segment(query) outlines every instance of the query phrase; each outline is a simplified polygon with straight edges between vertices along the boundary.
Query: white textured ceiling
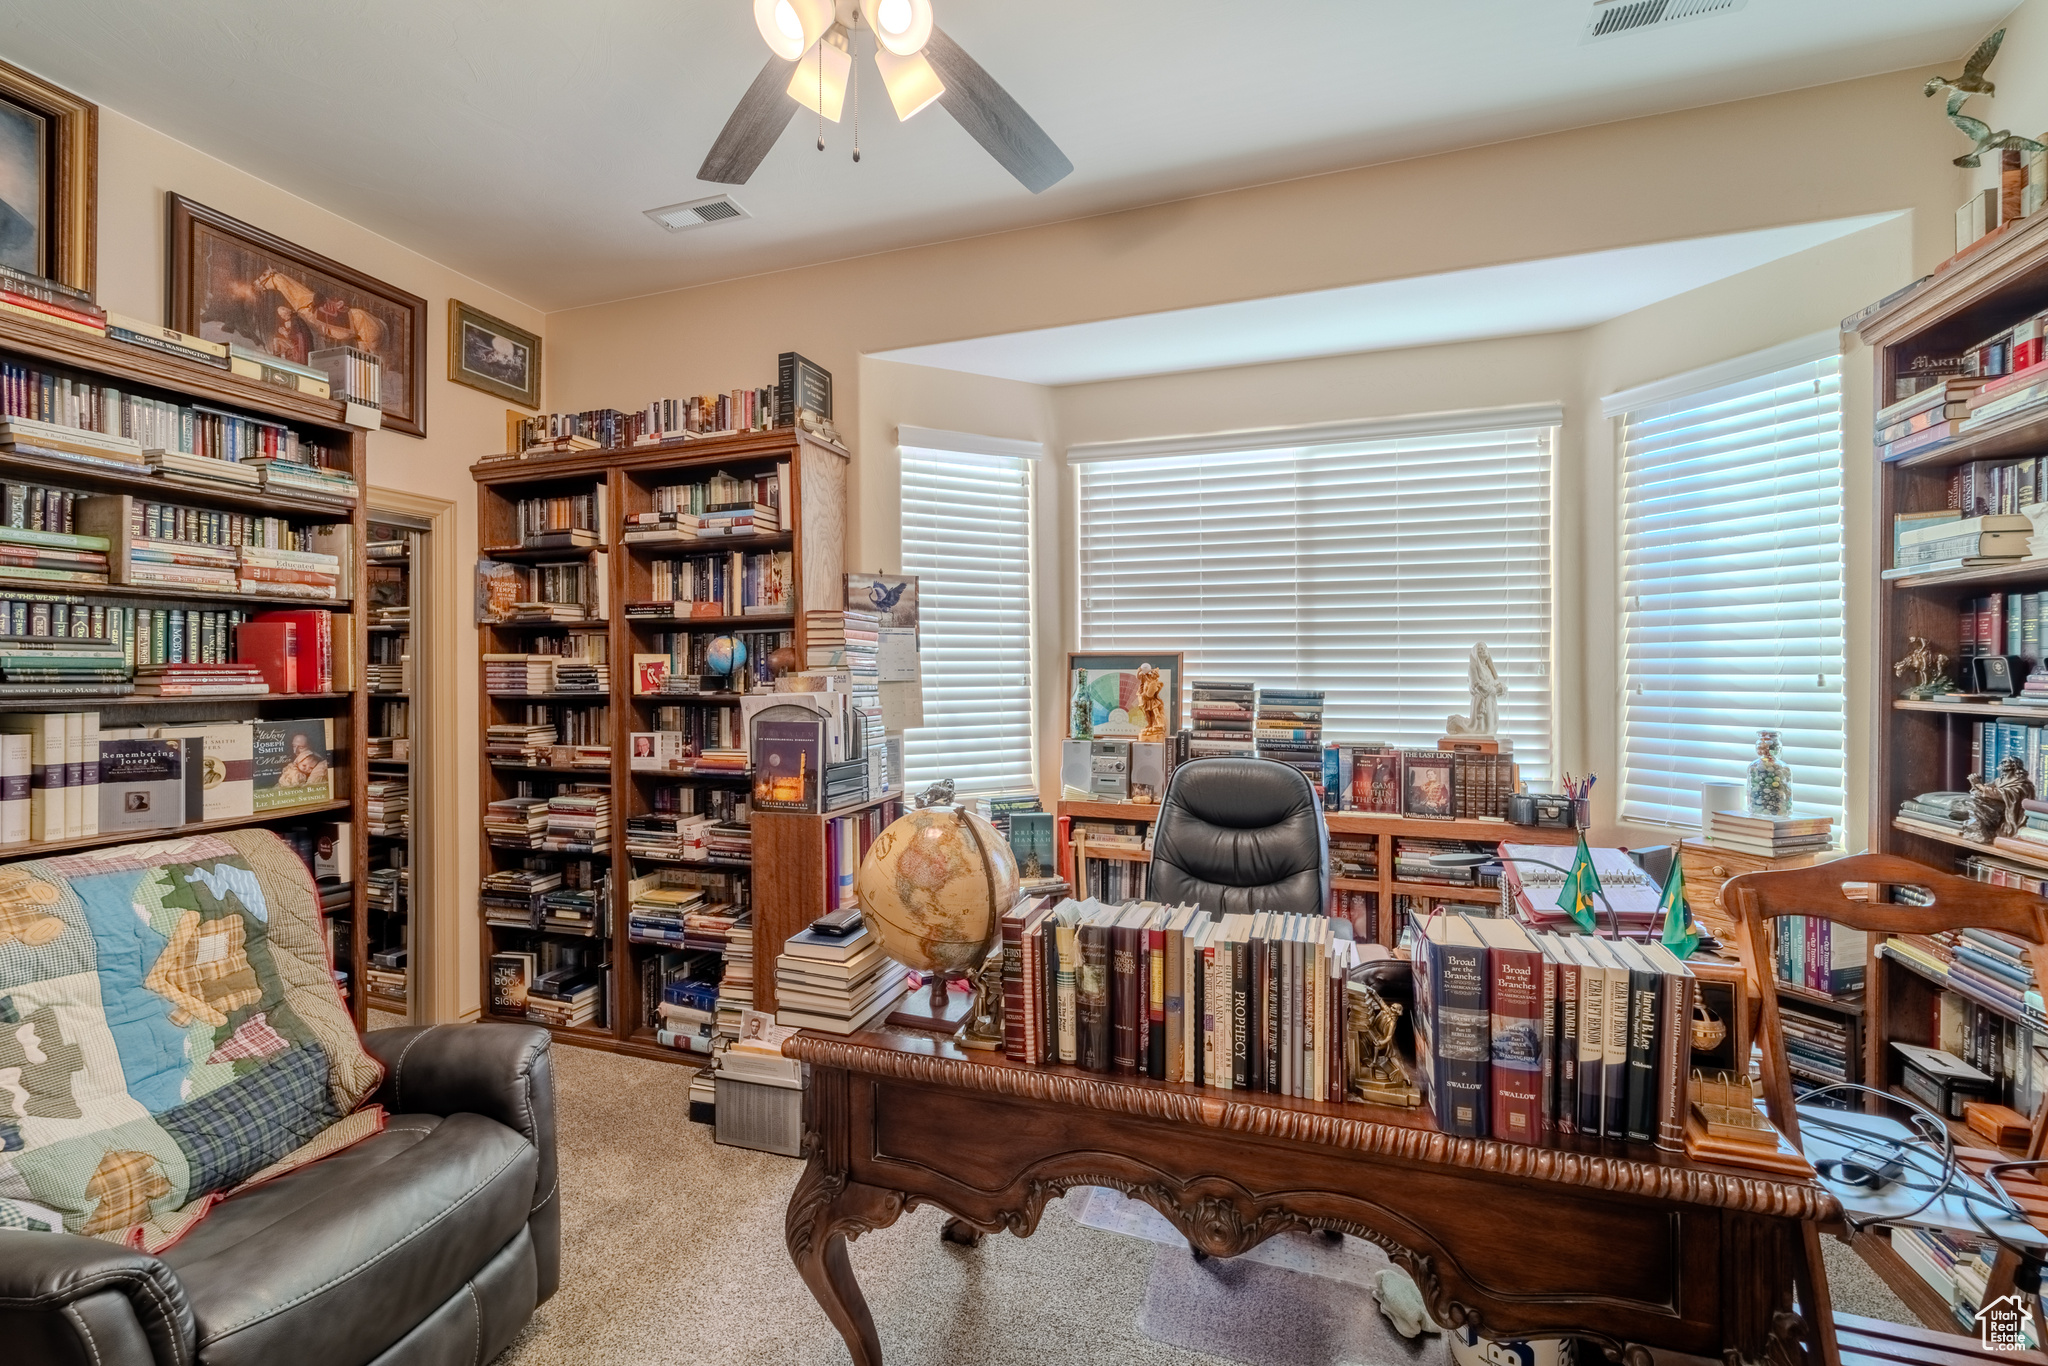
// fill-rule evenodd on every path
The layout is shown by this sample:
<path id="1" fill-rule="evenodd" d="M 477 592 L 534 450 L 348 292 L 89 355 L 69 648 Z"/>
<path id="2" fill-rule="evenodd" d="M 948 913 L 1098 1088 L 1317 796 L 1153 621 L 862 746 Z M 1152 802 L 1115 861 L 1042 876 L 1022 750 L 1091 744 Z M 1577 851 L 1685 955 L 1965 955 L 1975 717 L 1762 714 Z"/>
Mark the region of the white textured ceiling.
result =
<path id="1" fill-rule="evenodd" d="M 1531 335 L 1586 327 L 1897 217 L 1879 214 L 1551 258 L 877 352 L 879 358 L 1050 386 L 1500 337 Z"/>
<path id="2" fill-rule="evenodd" d="M 547 310 L 1593 123 L 1808 86 L 1955 57 L 2012 8 L 2012 0 L 1753 0 L 1735 13 L 1582 45 L 1587 0 L 1106 0 L 933 0 L 939 23 L 1022 102 L 1075 163 L 1074 175 L 1039 197 L 1024 192 L 937 106 L 899 126 L 874 82 L 863 86 L 862 163 L 850 162 L 851 125 L 827 126 L 828 152 L 815 152 L 816 120 L 801 113 L 739 198 L 753 218 L 672 236 L 640 211 L 716 192 L 694 173 L 725 117 L 767 57 L 745 0 L 10 0 L 0 11 L 1 56 Z"/>

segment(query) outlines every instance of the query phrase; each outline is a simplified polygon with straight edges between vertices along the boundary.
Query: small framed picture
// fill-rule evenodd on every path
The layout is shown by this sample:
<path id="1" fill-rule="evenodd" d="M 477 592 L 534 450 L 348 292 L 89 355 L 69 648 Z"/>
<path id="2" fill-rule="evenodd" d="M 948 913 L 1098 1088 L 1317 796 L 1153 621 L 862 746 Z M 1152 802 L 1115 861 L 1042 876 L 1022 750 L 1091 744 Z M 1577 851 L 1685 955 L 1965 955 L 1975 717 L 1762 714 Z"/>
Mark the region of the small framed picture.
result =
<path id="1" fill-rule="evenodd" d="M 845 609 L 877 613 L 883 618 L 881 624 L 884 629 L 915 630 L 919 624 L 918 579 L 913 575 L 862 574 L 850 573 L 845 576 Z"/>
<path id="2" fill-rule="evenodd" d="M 1403 783 L 1402 814 L 1411 817 L 1434 819 L 1450 819 L 1455 815 L 1454 757 L 1451 753 L 1415 751 L 1407 755 L 1402 765 Z"/>
<path id="3" fill-rule="evenodd" d="M 496 318 L 453 298 L 449 300 L 448 339 L 448 379 L 483 391 L 536 410 L 541 400 L 542 339 L 537 335 Z"/>
<path id="4" fill-rule="evenodd" d="M 1162 651 L 1137 653 L 1069 652 L 1066 692 L 1069 738 L 1076 738 L 1076 715 L 1083 702 L 1089 709 L 1091 738 L 1136 740 L 1143 731 L 1139 705 L 1145 696 L 1139 668 L 1150 663 L 1160 674 L 1159 694 L 1166 704 L 1166 732 L 1172 736 L 1182 725 L 1183 654 Z"/>

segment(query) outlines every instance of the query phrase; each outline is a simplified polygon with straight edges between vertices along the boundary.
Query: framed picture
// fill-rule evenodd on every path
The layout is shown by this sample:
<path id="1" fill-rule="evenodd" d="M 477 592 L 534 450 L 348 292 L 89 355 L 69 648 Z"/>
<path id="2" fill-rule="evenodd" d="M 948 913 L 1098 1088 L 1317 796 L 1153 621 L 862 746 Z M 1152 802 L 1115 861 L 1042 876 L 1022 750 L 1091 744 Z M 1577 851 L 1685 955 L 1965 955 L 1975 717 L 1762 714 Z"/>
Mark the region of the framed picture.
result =
<path id="1" fill-rule="evenodd" d="M 1081 671 L 1086 671 L 1085 695 L 1090 711 L 1093 738 L 1128 739 L 1138 738 L 1143 727 L 1131 714 L 1141 696 L 1138 670 L 1141 665 L 1151 663 L 1161 674 L 1161 694 L 1167 705 L 1167 734 L 1177 733 L 1182 724 L 1183 655 L 1179 652 L 1111 653 L 1069 652 L 1065 695 L 1069 738 L 1073 738 L 1076 693 L 1082 689 Z"/>
<path id="2" fill-rule="evenodd" d="M 1412 817 L 1435 819 L 1452 819 L 1455 814 L 1454 757 L 1450 752 L 1415 752 L 1408 753 L 1403 762 L 1403 797 L 1402 814 Z"/>
<path id="3" fill-rule="evenodd" d="M 448 379 L 534 409 L 540 406 L 542 338 L 451 298 L 449 302 L 448 337 Z"/>
<path id="4" fill-rule="evenodd" d="M 15 67 L 0 62 L 0 265 L 90 293 L 95 287 L 96 260 L 97 106 Z"/>
<path id="5" fill-rule="evenodd" d="M 375 355 L 381 364 L 382 427 L 418 437 L 426 434 L 425 300 L 173 193 L 168 194 L 169 327 L 304 364 L 313 351 L 348 345 Z"/>
<path id="6" fill-rule="evenodd" d="M 845 609 L 879 613 L 883 618 L 881 625 L 885 628 L 914 630 L 919 626 L 917 576 L 846 574 Z"/>

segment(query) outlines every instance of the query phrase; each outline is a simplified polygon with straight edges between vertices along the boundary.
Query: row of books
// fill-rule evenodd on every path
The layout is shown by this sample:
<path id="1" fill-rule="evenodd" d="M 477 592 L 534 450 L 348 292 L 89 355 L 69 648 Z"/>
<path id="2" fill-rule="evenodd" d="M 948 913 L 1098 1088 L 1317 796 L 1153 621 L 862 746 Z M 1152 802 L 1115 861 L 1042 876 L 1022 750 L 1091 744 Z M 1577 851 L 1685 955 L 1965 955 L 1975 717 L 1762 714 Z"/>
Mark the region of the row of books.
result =
<path id="1" fill-rule="evenodd" d="M 1084 842 L 1076 846 L 1079 851 L 1075 872 L 1078 880 L 1075 890 L 1088 898 L 1119 904 L 1129 901 L 1144 900 L 1149 881 L 1149 867 L 1148 863 L 1118 858 L 1087 857 L 1086 852 L 1088 845 Z"/>
<path id="2" fill-rule="evenodd" d="M 678 559 L 656 559 L 649 562 L 648 597 L 627 605 L 627 615 L 709 616 L 778 615 L 794 610 L 791 551 L 746 552 L 733 551 Z"/>
<path id="3" fill-rule="evenodd" d="M 1248 756 L 1256 753 L 1255 725 L 1258 686 L 1254 682 L 1233 680 L 1190 679 L 1190 758 Z"/>
<path id="4" fill-rule="evenodd" d="M 1284 763 L 1301 771 L 1320 792 L 1324 788 L 1325 766 L 1322 738 L 1325 695 L 1323 691 L 1267 687 L 1259 689 L 1255 730 L 1257 756 Z"/>
<path id="5" fill-rule="evenodd" d="M 607 530 L 606 504 L 607 488 L 601 481 L 585 493 L 570 493 L 520 498 L 514 504 L 516 544 L 527 547 L 558 548 L 600 545 Z"/>
<path id="6" fill-rule="evenodd" d="M 1513 920 L 1440 915 L 1413 924 L 1417 1071 L 1439 1128 L 1449 1135 L 1539 1145 L 1569 1133 L 1646 1142 L 1671 1150 L 1683 1149 L 1691 1015 L 1696 982 L 1690 970 L 1663 945 L 1531 931 Z"/>
<path id="7" fill-rule="evenodd" d="M 173 829 L 186 824 L 241 818 L 326 802 L 333 798 L 331 719 L 269 720 L 103 728 L 99 712 L 12 713 L 0 717 L 0 809 L 0 843 L 60 841 L 116 832 Z M 223 776 L 208 782 L 209 764 Z"/>
<path id="8" fill-rule="evenodd" d="M 2048 1029 L 2039 1010 L 2038 992 L 2026 992 L 2027 1007 L 2015 1008 L 2009 996 L 1995 999 L 1981 988 L 1982 973 L 1973 976 L 1966 965 L 1962 979 L 1953 977 L 1961 935 L 1951 932 L 1932 936 L 1893 936 L 1880 947 L 1882 955 L 1909 964 L 1915 971 L 1945 986 L 1929 1004 L 1924 1035 L 1933 1045 L 1993 1079 L 1984 1098 L 2032 1115 L 2041 1102 L 2048 1084 Z"/>
<path id="9" fill-rule="evenodd" d="M 17 361 L 0 362 L 0 415 L 46 424 L 52 427 L 125 439 L 139 448 L 169 449 L 233 461 L 261 456 L 318 466 L 323 451 L 283 422 L 252 417 L 202 403 L 181 405 L 120 390 L 115 386 L 45 370 Z"/>
<path id="10" fill-rule="evenodd" d="M 480 624 L 573 623 L 604 620 L 608 616 L 609 576 L 605 552 L 598 551 L 583 559 L 527 565 L 480 557 L 476 568 L 476 613 Z"/>
<path id="11" fill-rule="evenodd" d="M 2024 953 L 2016 942 L 1987 929 L 1890 936 L 1881 947 L 1881 952 L 1905 962 L 1937 982 L 1952 987 L 1960 997 L 1971 998 L 2036 1031 L 2048 1030 L 2048 1011 L 2044 1011 L 2043 998 Z"/>
<path id="12" fill-rule="evenodd" d="M 1437 749 L 1407 749 L 1385 744 L 1350 744 L 1325 747 L 1322 789 L 1327 810 L 1397 814 L 1421 818 L 1506 819 L 1509 798 L 1519 790 L 1518 770 L 1510 754 L 1487 754 Z"/>
<path id="13" fill-rule="evenodd" d="M 710 1055 L 717 1037 L 718 975 L 722 967 L 716 955 L 679 949 L 670 949 L 644 955 L 640 961 L 643 1024 L 656 1031 L 659 1043 L 682 1052 Z"/>
<path id="14" fill-rule="evenodd" d="M 603 946 L 539 937 L 526 946 L 495 951 L 489 959 L 490 1009 L 493 1014 L 512 1016 L 559 1027 L 602 1027 L 605 1021 Z"/>
<path id="15" fill-rule="evenodd" d="M 1869 939 L 1867 933 L 1820 917 L 1788 916 L 1776 920 L 1776 938 L 1773 947 L 1773 971 L 1777 979 L 1828 996 L 1842 996 L 1859 992 L 1864 988 Z"/>
<path id="16" fill-rule="evenodd" d="M 758 529 L 765 531 L 790 529 L 783 517 L 790 503 L 785 493 L 789 470 L 788 462 L 778 462 L 776 474 L 735 476 L 722 470 L 703 481 L 659 486 L 651 491 L 652 512 L 659 515 L 701 517 L 742 510 L 766 511 L 769 515 Z"/>
<path id="17" fill-rule="evenodd" d="M 633 653 L 635 694 L 646 695 L 676 691 L 668 680 L 696 680 L 700 688 L 721 691 L 766 687 L 776 679 L 775 651 L 794 646 L 794 633 L 788 630 L 755 630 L 731 631 L 700 628 L 695 630 L 655 631 L 645 635 L 646 650 Z M 715 674 L 711 667 L 710 644 L 723 635 L 736 641 L 746 650 L 746 663 L 730 675 Z"/>
<path id="18" fill-rule="evenodd" d="M 1806 1012 L 1781 997 L 1780 1020 L 1794 1095 L 1802 1096 L 1811 1091 L 1858 1079 L 1855 1055 L 1859 1039 L 1850 1017 Z"/>
<path id="19" fill-rule="evenodd" d="M 582 656 L 519 652 L 486 652 L 481 657 L 486 692 L 498 696 L 541 695 L 559 693 L 608 693 L 610 685 L 608 666 L 600 660 Z"/>
<path id="20" fill-rule="evenodd" d="M 1949 1305 L 1958 1332 L 1975 1335 L 1980 1331 L 1978 1316 L 1987 1298 L 1989 1280 L 1999 1248 L 1994 1240 L 1975 1238 L 1964 1232 L 1893 1226 L 1889 1231 L 1890 1246 L 1900 1259 L 1933 1288 L 1943 1304 Z M 2038 1333 L 2031 1319 L 2023 1315 L 2017 1317 L 2026 1349 L 2039 1349 Z"/>
<path id="21" fill-rule="evenodd" d="M 1348 923 L 1319 915 L 1233 914 L 1216 919 L 1195 906 L 1039 898 L 1021 902 L 1002 919 L 1005 1054 L 1022 1063 L 1074 1065 L 1090 1071 L 1147 1076 L 1164 1081 L 1336 1101 L 1343 1099 L 1344 980 L 1353 958 Z"/>
<path id="22" fill-rule="evenodd" d="M 565 445 L 568 438 L 581 438 L 588 443 L 583 449 L 620 449 L 638 445 L 789 425 L 790 414 L 778 417 L 775 385 L 751 389 L 736 389 L 723 394 L 656 399 L 636 411 L 593 409 L 570 413 L 548 413 L 517 421 L 510 434 L 513 452 L 526 452 L 550 447 L 577 449 Z"/>
<path id="23" fill-rule="evenodd" d="M 824 848 L 825 904 L 828 910 L 857 905 L 855 882 L 861 864 L 875 841 L 897 815 L 892 802 L 866 810 L 828 819 L 825 823 Z"/>

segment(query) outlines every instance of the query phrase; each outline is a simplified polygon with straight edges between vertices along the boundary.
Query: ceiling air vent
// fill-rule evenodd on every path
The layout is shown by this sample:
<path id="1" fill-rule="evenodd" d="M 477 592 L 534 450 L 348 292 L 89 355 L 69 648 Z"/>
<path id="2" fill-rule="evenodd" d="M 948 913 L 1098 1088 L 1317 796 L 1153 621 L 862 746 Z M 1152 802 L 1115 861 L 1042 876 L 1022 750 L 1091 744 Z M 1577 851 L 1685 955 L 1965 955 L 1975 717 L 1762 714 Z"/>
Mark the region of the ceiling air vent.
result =
<path id="1" fill-rule="evenodd" d="M 722 194 L 714 197 L 644 211 L 647 216 L 670 232 L 681 232 L 729 220 L 749 217 L 746 211 L 728 196 Z"/>
<path id="2" fill-rule="evenodd" d="M 1748 0 L 1597 0 L 1588 19 L 1582 43 L 1656 27 L 1661 27 L 1741 9 Z"/>

